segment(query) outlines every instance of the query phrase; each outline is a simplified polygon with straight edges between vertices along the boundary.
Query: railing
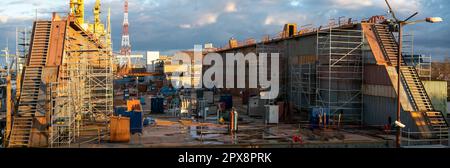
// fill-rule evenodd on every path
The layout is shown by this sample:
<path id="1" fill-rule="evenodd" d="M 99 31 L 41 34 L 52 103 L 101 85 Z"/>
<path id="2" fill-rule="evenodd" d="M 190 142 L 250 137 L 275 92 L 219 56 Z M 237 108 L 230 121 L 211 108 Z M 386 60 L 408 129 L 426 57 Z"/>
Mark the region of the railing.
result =
<path id="1" fill-rule="evenodd" d="M 350 18 L 345 18 L 341 17 L 336 21 L 335 19 L 331 19 L 332 21 L 327 24 L 328 25 L 322 26 L 314 27 L 310 24 L 303 26 L 300 27 L 305 29 L 302 29 L 297 32 L 295 32 L 299 35 L 307 34 L 311 33 L 315 33 L 319 31 L 324 30 L 339 28 L 343 26 L 353 25 L 369 20 L 367 19 L 362 19 L 361 21 L 354 19 L 356 20 L 354 20 Z M 266 43 L 272 41 L 280 40 L 286 38 L 288 38 L 283 36 L 283 32 L 278 32 L 274 35 L 265 35 L 259 42 L 251 38 L 244 41 L 238 41 L 238 43 L 237 47 L 241 47 L 258 43 Z M 227 45 L 218 48 L 215 50 L 225 50 L 233 48 L 231 46 L 227 44 Z M 343 20 L 348 20 L 346 21 L 340 22 Z"/>
<path id="2" fill-rule="evenodd" d="M 402 131 L 401 134 L 403 138 L 402 139 L 402 147 L 410 147 L 428 145 L 440 145 L 444 147 L 449 147 L 450 143 L 450 139 L 449 137 L 445 138 L 442 137 L 442 135 L 450 135 L 450 128 L 445 131 L 439 131 L 419 132 L 413 132 L 408 129 L 408 131 Z M 439 138 L 419 138 L 424 134 L 440 135 Z"/>
<path id="3" fill-rule="evenodd" d="M 409 100 L 413 105 L 417 111 L 421 111 L 417 108 L 419 108 L 416 102 L 410 89 L 405 77 L 404 76 L 404 75 L 401 69 L 400 69 L 398 73 L 398 78 L 402 81 L 401 83 L 404 88 Z M 399 92 L 401 88 L 398 88 L 398 92 Z"/>
<path id="4" fill-rule="evenodd" d="M 431 107 L 430 107 L 433 111 L 434 109 L 434 108 L 431 103 L 431 100 L 425 88 L 423 82 L 422 84 L 422 80 L 418 81 L 420 82 L 420 86 L 422 87 L 424 95 L 429 102 Z M 416 68 L 417 67 L 412 66 L 413 73 L 415 73 L 415 74 L 419 79 L 420 77 Z"/>
<path id="5" fill-rule="evenodd" d="M 90 144 L 88 143 L 96 144 L 93 142 L 97 141 L 97 144 L 101 144 L 102 140 L 104 140 L 108 138 L 110 132 L 109 132 L 108 128 L 98 128 L 94 129 L 81 129 L 78 131 L 83 133 L 90 132 L 96 132 L 96 135 L 92 134 L 93 135 L 86 135 L 75 138 L 73 143 L 62 143 L 54 144 L 52 147 L 51 142 L 52 141 L 48 141 L 48 145 L 47 147 L 51 148 L 56 147 L 54 148 L 63 147 L 63 148 L 70 147 L 85 144 Z M 46 130 L 44 131 L 36 130 L 32 130 L 31 132 L 30 130 L 30 134 L 50 134 L 50 131 Z M 3 146 L 4 147 L 6 148 L 10 141 L 9 139 L 5 139 Z M 30 145 L 32 145 L 30 140 Z M 0 146 L 1 149 L 3 147 L 1 146 Z M 41 147 L 45 147 L 43 146 L 38 146 Z"/>
<path id="6" fill-rule="evenodd" d="M 384 58 L 389 61 L 389 64 L 392 65 L 392 63 L 386 51 L 384 44 L 382 43 L 381 36 L 380 36 L 378 28 L 374 25 L 373 24 L 372 29 L 375 30 L 374 32 L 376 36 L 376 38 L 378 42 L 378 44 L 379 44 L 383 54 Z"/>

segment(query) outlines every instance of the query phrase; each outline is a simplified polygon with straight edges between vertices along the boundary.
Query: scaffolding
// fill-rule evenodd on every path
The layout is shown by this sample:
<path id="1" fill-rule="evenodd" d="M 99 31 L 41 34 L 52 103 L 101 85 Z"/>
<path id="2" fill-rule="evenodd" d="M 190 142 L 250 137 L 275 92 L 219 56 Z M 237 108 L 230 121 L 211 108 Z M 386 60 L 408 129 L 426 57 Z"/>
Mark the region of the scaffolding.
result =
<path id="1" fill-rule="evenodd" d="M 65 145 L 69 145 L 73 143 L 80 137 L 80 132 L 84 131 L 84 126 L 92 123 L 106 127 L 113 112 L 113 60 L 112 53 L 108 50 L 80 50 L 66 51 L 63 57 L 63 61 L 59 73 L 59 81 L 51 84 L 51 114 L 50 141 L 50 147 L 59 147 Z"/>
<path id="2" fill-rule="evenodd" d="M 51 123 L 49 141 L 50 147 L 58 147 L 67 145 L 69 146 L 74 143 L 80 132 L 80 122 L 79 117 L 80 115 L 89 111 L 89 94 L 87 86 L 87 68 L 88 64 L 87 62 L 86 53 L 79 51 L 72 52 L 66 52 L 63 58 L 62 64 L 59 73 L 59 79 L 57 82 L 51 83 L 50 92 L 51 108 L 50 119 Z"/>
<path id="3" fill-rule="evenodd" d="M 429 55 L 420 54 L 416 54 L 414 51 L 414 33 L 407 33 L 403 35 L 403 42 L 402 53 L 404 60 L 405 63 L 409 66 L 414 66 L 418 72 L 420 78 L 427 80 L 431 80 L 432 62 L 432 57 Z M 398 39 L 398 34 L 396 36 Z"/>
<path id="4" fill-rule="evenodd" d="M 362 95 L 363 75 L 363 63 L 362 50 L 364 43 L 364 37 L 361 30 L 337 29 L 330 27 L 330 28 L 317 31 L 317 48 L 316 48 L 318 64 L 316 70 L 317 78 L 316 87 L 316 101 L 318 107 L 328 109 L 330 110 L 331 118 L 342 116 L 341 123 L 354 124 L 360 125 L 362 122 L 362 117 L 363 99 Z"/>
<path id="5" fill-rule="evenodd" d="M 28 52 L 30 45 L 30 41 L 32 33 L 32 29 L 28 28 L 16 28 L 16 60 L 17 64 L 16 64 L 18 72 L 17 74 L 21 74 L 21 72 L 26 63 Z"/>
<path id="6" fill-rule="evenodd" d="M 280 85 L 279 89 L 279 93 L 280 93 L 278 97 L 281 97 L 288 98 L 288 96 L 287 92 L 289 87 L 281 87 L 284 86 L 288 86 L 289 84 L 288 80 L 289 72 L 288 66 L 289 62 L 287 60 L 285 51 L 283 46 L 279 44 L 273 44 L 269 45 L 264 43 L 258 43 L 256 46 L 256 54 L 258 55 L 258 59 L 260 54 L 265 53 L 267 54 L 267 62 L 265 62 L 269 65 L 261 65 L 267 67 L 267 72 L 262 72 L 258 71 L 258 73 L 259 77 L 264 76 L 270 77 L 270 73 L 269 75 L 268 72 L 272 72 L 271 61 L 272 54 L 277 53 L 279 54 L 279 64 L 280 62 L 279 69 Z M 258 61 L 260 63 L 256 65 L 248 65 L 251 66 L 257 66 L 262 63 Z M 274 104 L 273 99 L 272 102 L 267 102 L 270 104 Z M 251 78 L 246 78 L 249 79 L 253 79 Z M 259 91 L 263 91 L 265 90 L 261 90 Z M 258 69 L 259 71 L 259 66 Z"/>
<path id="7" fill-rule="evenodd" d="M 405 33 L 403 36 L 402 52 L 403 56 L 414 56 L 414 34 L 412 33 Z M 412 59 L 410 60 L 405 60 L 406 63 L 409 64 L 414 62 L 414 60 Z M 397 37 L 399 36 L 397 35 L 396 35 Z"/>
<path id="8" fill-rule="evenodd" d="M 290 71 L 291 75 L 291 88 L 290 92 L 293 105 L 297 110 L 304 111 L 309 109 L 312 107 L 316 106 L 316 88 L 315 90 L 316 84 L 316 72 L 315 68 L 316 68 L 315 62 L 310 63 L 300 64 L 291 65 Z"/>
<path id="9" fill-rule="evenodd" d="M 108 125 L 109 121 L 109 117 L 113 114 L 113 82 L 114 78 L 113 73 L 113 64 L 114 62 L 110 52 L 108 51 L 100 51 L 99 54 L 89 58 L 89 62 L 95 64 L 90 64 L 88 74 L 88 87 L 90 90 L 90 109 L 93 116 L 94 121 L 103 123 Z"/>

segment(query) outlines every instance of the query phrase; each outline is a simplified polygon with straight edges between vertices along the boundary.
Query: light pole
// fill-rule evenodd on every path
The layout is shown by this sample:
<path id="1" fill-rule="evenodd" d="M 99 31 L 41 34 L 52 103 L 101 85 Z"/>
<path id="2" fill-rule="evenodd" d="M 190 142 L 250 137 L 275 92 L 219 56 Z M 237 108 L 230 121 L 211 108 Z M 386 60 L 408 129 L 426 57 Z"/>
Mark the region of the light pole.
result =
<path id="1" fill-rule="evenodd" d="M 398 52 L 397 67 L 398 77 L 397 86 L 398 90 L 397 101 L 397 120 L 400 124 L 401 122 L 400 116 L 401 112 L 400 96 L 401 76 L 401 68 L 402 64 L 401 63 L 402 57 L 403 37 L 403 28 L 404 26 L 423 22 L 434 23 L 438 23 L 443 21 L 443 19 L 439 17 L 430 17 L 422 20 L 412 21 L 407 21 L 417 15 L 417 11 L 416 13 L 412 15 L 407 19 L 405 21 L 401 21 L 397 22 L 399 35 L 398 40 Z M 397 125 L 396 146 L 398 148 L 400 148 L 401 144 L 401 127 Z"/>
<path id="2" fill-rule="evenodd" d="M 401 107 L 400 98 L 401 74 L 401 67 L 403 40 L 402 35 L 403 37 L 403 26 L 424 22 L 433 23 L 438 23 L 443 21 L 443 19 L 439 17 L 429 17 L 422 20 L 412 21 L 408 21 L 418 14 L 418 12 L 417 12 L 410 16 L 406 19 L 402 21 L 397 18 L 388 1 L 389 0 L 385 0 L 386 3 L 389 9 L 389 11 L 394 19 L 394 24 L 398 26 L 398 40 L 397 71 L 398 75 L 397 86 L 397 109 L 396 118 L 397 116 L 396 123 L 397 130 L 396 135 L 396 147 L 399 148 L 401 147 L 401 131 L 402 125 L 404 128 L 404 126 L 401 122 Z"/>

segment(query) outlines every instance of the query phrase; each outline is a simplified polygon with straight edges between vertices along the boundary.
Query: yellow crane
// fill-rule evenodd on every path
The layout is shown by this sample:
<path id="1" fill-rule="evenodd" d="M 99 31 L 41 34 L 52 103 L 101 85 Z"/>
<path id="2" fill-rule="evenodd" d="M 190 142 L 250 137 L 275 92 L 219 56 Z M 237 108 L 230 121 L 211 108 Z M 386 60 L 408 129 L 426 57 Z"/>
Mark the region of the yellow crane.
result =
<path id="1" fill-rule="evenodd" d="M 70 0 L 70 14 L 74 15 L 76 18 L 77 22 L 81 25 L 85 24 L 84 23 L 84 0 Z"/>
<path id="2" fill-rule="evenodd" d="M 100 17 L 101 11 L 101 2 L 100 0 L 96 0 L 96 2 L 93 9 L 94 22 L 93 24 L 89 24 L 89 31 L 95 34 L 98 38 L 104 37 L 108 34 L 107 33 L 105 29 L 104 25 L 101 21 Z"/>

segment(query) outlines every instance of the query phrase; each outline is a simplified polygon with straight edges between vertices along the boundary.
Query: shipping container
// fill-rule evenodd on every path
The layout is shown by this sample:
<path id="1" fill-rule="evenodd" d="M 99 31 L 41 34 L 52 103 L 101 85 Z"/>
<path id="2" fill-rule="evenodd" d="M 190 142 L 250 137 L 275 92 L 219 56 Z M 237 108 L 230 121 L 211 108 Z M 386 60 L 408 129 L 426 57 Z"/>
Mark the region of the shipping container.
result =
<path id="1" fill-rule="evenodd" d="M 164 112 L 164 98 L 161 98 L 155 97 L 151 99 L 151 113 L 156 114 L 163 114 Z"/>
<path id="2" fill-rule="evenodd" d="M 126 117 L 119 117 L 113 116 L 111 117 L 110 126 L 110 141 L 113 142 L 129 142 L 130 140 L 130 118 Z"/>
<path id="3" fill-rule="evenodd" d="M 448 110 L 447 101 L 447 96 L 448 98 L 447 91 L 447 81 L 422 81 L 424 85 L 426 91 L 428 95 L 431 100 L 433 107 L 438 111 L 443 112 L 444 115 L 447 116 L 447 108 Z"/>
<path id="4" fill-rule="evenodd" d="M 130 114 L 130 132 L 133 134 L 138 133 L 142 133 L 143 127 L 143 113 L 138 111 L 131 111 Z"/>

